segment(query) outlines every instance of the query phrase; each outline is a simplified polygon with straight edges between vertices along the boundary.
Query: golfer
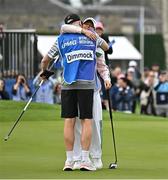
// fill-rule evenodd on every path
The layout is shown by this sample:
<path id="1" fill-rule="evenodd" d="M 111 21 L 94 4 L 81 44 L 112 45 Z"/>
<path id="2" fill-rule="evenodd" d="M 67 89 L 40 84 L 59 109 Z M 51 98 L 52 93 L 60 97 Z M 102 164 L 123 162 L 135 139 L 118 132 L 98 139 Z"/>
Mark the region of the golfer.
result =
<path id="1" fill-rule="evenodd" d="M 57 39 L 55 43 L 50 50 L 46 56 L 42 59 L 41 64 L 41 68 L 43 72 L 48 68 L 49 62 L 53 59 L 58 55 L 62 58 L 63 64 L 63 76 L 64 82 L 63 82 L 61 98 L 62 98 L 61 113 L 61 117 L 65 118 L 64 125 L 64 138 L 67 158 L 64 166 L 63 170 L 72 170 L 74 163 L 73 156 L 74 136 L 74 132 L 75 120 L 78 115 L 78 104 L 79 106 L 79 112 L 81 121 L 82 129 L 81 137 L 82 155 L 82 163 L 80 169 L 83 170 L 96 170 L 91 161 L 89 157 L 89 150 L 91 142 L 92 132 L 92 118 L 93 114 L 92 110 L 93 104 L 93 95 L 95 84 L 95 75 L 96 61 L 95 57 L 96 51 L 96 44 L 97 44 L 106 50 L 109 48 L 107 43 L 102 39 L 98 41 L 94 41 L 88 38 L 82 34 L 61 34 Z M 81 22 L 79 16 L 75 14 L 72 14 L 67 16 L 64 20 L 66 24 L 73 24 L 80 27 Z"/>

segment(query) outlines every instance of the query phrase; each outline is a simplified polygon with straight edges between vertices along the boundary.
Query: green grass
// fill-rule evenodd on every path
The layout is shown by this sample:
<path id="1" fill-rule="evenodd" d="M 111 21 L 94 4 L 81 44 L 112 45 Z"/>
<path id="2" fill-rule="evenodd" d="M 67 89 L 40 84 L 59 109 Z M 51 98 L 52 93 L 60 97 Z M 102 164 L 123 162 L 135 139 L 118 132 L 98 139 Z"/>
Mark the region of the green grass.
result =
<path id="1" fill-rule="evenodd" d="M 82 172 L 78 171 L 68 172 L 63 172 L 62 170 L 65 158 L 65 152 L 63 140 L 63 121 L 60 117 L 60 106 L 31 103 L 31 104 L 11 136 L 7 142 L 3 141 L 3 139 L 15 121 L 25 105 L 25 102 L 0 101 L 0 179 L 33 179 L 52 179 L 50 178 L 59 179 L 138 179 L 164 179 L 168 178 L 168 121 L 164 118 L 150 116 L 134 115 L 119 113 L 113 113 L 117 147 L 119 169 L 109 171 L 108 166 L 111 162 L 114 162 L 114 156 L 111 131 L 110 122 L 108 112 L 103 113 L 104 118 L 103 123 L 103 158 L 104 168 L 95 172 Z"/>

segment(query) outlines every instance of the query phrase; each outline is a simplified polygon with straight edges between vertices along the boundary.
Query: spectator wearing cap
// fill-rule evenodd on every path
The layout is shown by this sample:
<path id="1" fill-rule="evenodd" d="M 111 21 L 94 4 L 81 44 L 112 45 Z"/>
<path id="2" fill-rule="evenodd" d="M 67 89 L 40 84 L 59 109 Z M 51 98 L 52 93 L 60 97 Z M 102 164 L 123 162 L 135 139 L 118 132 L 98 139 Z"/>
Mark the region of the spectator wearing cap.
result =
<path id="1" fill-rule="evenodd" d="M 128 80 L 129 85 L 131 88 L 135 88 L 134 82 L 133 81 L 135 69 L 133 67 L 129 67 L 126 73 L 126 77 Z"/>
<path id="2" fill-rule="evenodd" d="M 141 84 L 141 74 L 137 66 L 137 62 L 133 60 L 131 61 L 130 61 L 128 65 L 128 70 L 126 71 L 130 70 L 128 71 L 133 71 L 131 72 L 133 76 L 132 81 L 132 83 L 134 87 L 135 93 L 136 91 L 135 95 L 137 96 L 134 97 L 133 106 L 133 110 L 132 108 L 133 113 L 135 113 L 137 101 L 139 98 L 139 87 Z"/>
<path id="3" fill-rule="evenodd" d="M 159 81 L 157 85 L 156 85 L 154 89 L 156 92 L 156 109 L 157 115 L 168 116 L 168 111 L 167 113 L 168 109 L 168 78 L 167 80 L 168 73 L 165 71 L 161 71 L 159 77 Z"/>
<path id="4" fill-rule="evenodd" d="M 48 66 L 50 61 L 58 55 L 62 58 L 63 64 L 63 80 L 61 96 L 61 115 L 64 119 L 64 139 L 66 150 L 66 159 L 65 164 L 63 170 L 73 170 L 74 163 L 73 156 L 74 134 L 74 129 L 76 117 L 78 116 L 78 105 L 79 107 L 79 113 L 82 124 L 81 144 L 82 146 L 82 160 L 81 169 L 86 170 L 96 170 L 89 158 L 89 150 L 91 141 L 92 133 L 92 119 L 93 111 L 92 113 L 93 102 L 94 82 L 96 59 L 95 60 L 96 46 L 96 42 L 88 38 L 82 34 L 68 33 L 59 35 L 56 41 L 46 56 L 42 59 L 41 64 L 41 68 L 43 72 Z M 65 17 L 65 24 L 70 24 L 74 25 L 79 29 L 81 25 L 80 17 L 75 14 L 71 14 Z M 108 45 L 103 40 L 99 43 L 100 47 L 104 45 L 106 50 L 108 50 Z M 80 30 L 83 32 L 83 29 Z"/>
<path id="5" fill-rule="evenodd" d="M 108 43 L 110 43 L 109 39 L 107 34 L 104 33 L 105 29 L 104 30 L 104 26 L 102 22 L 96 22 L 96 30 L 97 34 L 101 37 Z M 109 65 L 109 63 L 108 54 L 112 54 L 113 52 L 113 50 L 111 46 L 108 50 L 108 51 L 105 52 L 105 56 L 106 64 Z"/>
<path id="6" fill-rule="evenodd" d="M 102 22 L 96 22 L 96 33 L 108 43 L 110 43 L 109 38 L 108 40 L 108 35 L 104 33 L 104 29 L 105 30 Z M 104 86 L 103 80 L 100 78 L 102 87 L 102 96 L 103 104 L 108 111 L 108 101 L 107 94 L 106 90 Z M 109 63 L 108 54 L 112 54 L 113 52 L 113 50 L 111 46 L 108 51 L 105 52 L 105 60 L 107 65 L 109 66 Z"/>
<path id="7" fill-rule="evenodd" d="M 137 82 L 138 84 L 139 82 L 138 81 L 141 79 L 141 74 L 137 66 L 137 62 L 133 60 L 134 61 L 130 61 L 129 63 L 129 67 L 128 68 L 132 67 L 132 69 L 133 67 L 135 71 L 134 72 L 134 78 Z"/>
<path id="8" fill-rule="evenodd" d="M 168 92 L 168 82 L 167 78 L 168 74 L 166 71 L 161 71 L 160 75 L 159 76 L 159 81 L 157 85 L 155 86 L 155 90 L 158 92 Z"/>
<path id="9" fill-rule="evenodd" d="M 136 105 L 139 94 L 139 87 L 137 87 L 136 83 L 135 85 L 134 77 L 135 69 L 133 67 L 129 67 L 126 73 L 126 77 L 128 81 L 128 83 L 127 81 L 128 85 L 131 89 L 133 93 L 133 95 L 132 102 L 133 100 L 132 107 L 132 113 L 135 113 L 136 109 Z"/>

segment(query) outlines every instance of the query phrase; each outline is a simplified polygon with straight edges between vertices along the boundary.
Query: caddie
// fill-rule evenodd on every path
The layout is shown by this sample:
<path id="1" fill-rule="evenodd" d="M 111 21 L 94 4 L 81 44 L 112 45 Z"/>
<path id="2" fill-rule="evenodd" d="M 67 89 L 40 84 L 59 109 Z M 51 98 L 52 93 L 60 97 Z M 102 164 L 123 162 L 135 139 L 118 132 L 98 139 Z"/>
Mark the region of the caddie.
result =
<path id="1" fill-rule="evenodd" d="M 62 34 L 58 37 L 46 56 L 42 59 L 41 64 L 42 73 L 48 68 L 49 62 L 53 59 L 58 55 L 61 57 L 63 65 L 63 80 L 61 98 L 62 98 L 61 111 L 61 117 L 65 119 L 64 122 L 64 139 L 66 151 L 66 156 L 67 158 L 63 170 L 67 171 L 73 169 L 74 162 L 73 157 L 74 135 L 74 129 L 76 117 L 78 116 L 78 105 L 79 107 L 79 113 L 81 121 L 82 129 L 81 137 L 82 155 L 82 161 L 80 169 L 83 170 L 95 170 L 97 169 L 93 166 L 89 157 L 89 150 L 91 142 L 92 134 L 92 119 L 93 113 L 92 109 L 93 105 L 93 95 L 95 84 L 95 70 L 96 60 L 95 56 L 97 44 L 103 48 L 104 50 L 108 50 L 108 45 L 103 39 L 99 39 L 99 41 L 94 41 L 82 34 L 68 33 L 70 34 Z M 81 22 L 79 16 L 75 14 L 69 14 L 64 20 L 66 24 L 73 24 L 80 27 Z"/>

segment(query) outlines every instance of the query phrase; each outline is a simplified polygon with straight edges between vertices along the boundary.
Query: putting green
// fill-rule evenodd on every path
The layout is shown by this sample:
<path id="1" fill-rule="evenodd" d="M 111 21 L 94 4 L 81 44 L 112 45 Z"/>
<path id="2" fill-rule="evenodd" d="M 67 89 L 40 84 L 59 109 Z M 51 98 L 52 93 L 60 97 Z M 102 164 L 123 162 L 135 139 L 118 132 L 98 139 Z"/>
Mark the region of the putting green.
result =
<path id="1" fill-rule="evenodd" d="M 104 118 L 103 125 L 103 160 L 104 168 L 95 172 L 83 172 L 79 171 L 67 172 L 63 172 L 62 170 L 65 158 L 65 153 L 63 139 L 63 120 L 60 119 L 60 106 L 32 103 L 17 126 L 10 138 L 6 143 L 3 139 L 24 107 L 25 102 L 0 101 L 0 179 L 52 179 L 50 178 L 57 179 L 164 179 L 168 178 L 168 119 L 150 116 L 135 115 L 119 113 L 114 113 L 113 115 L 116 139 L 118 158 L 118 169 L 114 170 L 108 169 L 108 165 L 114 161 L 114 154 L 112 140 L 110 121 L 108 112 L 103 113 Z"/>

